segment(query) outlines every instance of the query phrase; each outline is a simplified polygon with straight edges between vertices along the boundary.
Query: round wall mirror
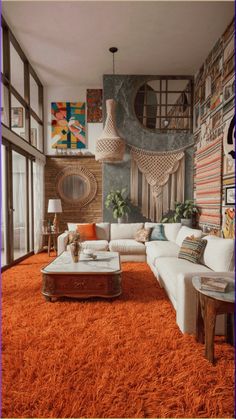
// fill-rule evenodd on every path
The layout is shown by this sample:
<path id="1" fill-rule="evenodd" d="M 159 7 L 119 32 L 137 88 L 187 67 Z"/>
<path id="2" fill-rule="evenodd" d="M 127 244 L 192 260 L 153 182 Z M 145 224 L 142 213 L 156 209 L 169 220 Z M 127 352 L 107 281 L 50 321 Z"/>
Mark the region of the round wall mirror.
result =
<path id="1" fill-rule="evenodd" d="M 62 181 L 61 184 L 61 189 L 64 196 L 71 200 L 78 200 L 82 197 L 83 197 L 86 192 L 86 183 L 82 177 L 78 175 L 74 174 L 75 175 L 71 174 L 72 175 L 65 176 Z"/>
<path id="2" fill-rule="evenodd" d="M 79 167 L 66 169 L 59 173 L 57 177 L 56 182 L 57 191 L 62 200 L 73 205 L 73 204 L 81 207 L 86 205 L 93 200 L 96 194 L 97 190 L 97 182 L 94 175 L 86 168 L 82 166 Z"/>

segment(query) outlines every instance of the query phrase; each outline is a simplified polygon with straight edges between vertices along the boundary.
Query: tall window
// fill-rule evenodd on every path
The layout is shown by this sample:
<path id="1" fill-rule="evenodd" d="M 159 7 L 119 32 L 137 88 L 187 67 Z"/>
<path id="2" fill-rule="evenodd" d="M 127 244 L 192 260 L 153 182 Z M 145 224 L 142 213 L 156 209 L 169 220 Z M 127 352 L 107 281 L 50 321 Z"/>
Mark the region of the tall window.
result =
<path id="1" fill-rule="evenodd" d="M 43 153 L 43 87 L 35 72 L 26 57 L 10 29 L 2 16 L 2 25 L 1 29 L 2 33 L 2 64 L 1 73 L 2 77 L 1 96 L 1 123 L 10 128 L 13 132 Z"/>

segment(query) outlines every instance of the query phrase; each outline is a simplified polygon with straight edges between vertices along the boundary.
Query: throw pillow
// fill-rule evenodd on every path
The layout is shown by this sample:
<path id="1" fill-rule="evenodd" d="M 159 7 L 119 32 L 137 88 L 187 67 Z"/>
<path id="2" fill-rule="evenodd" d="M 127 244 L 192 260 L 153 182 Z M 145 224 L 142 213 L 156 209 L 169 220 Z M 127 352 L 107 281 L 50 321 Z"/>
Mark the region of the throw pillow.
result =
<path id="1" fill-rule="evenodd" d="M 163 224 L 157 224 L 152 230 L 150 238 L 150 241 L 167 241 L 167 239 L 165 235 L 164 228 Z"/>
<path id="2" fill-rule="evenodd" d="M 202 239 L 196 238 L 192 236 L 193 237 L 189 237 L 185 238 L 180 249 L 178 257 L 179 258 L 187 260 L 193 263 L 199 263 L 207 243 L 207 241 Z"/>
<path id="3" fill-rule="evenodd" d="M 134 239 L 139 242 L 144 243 L 148 241 L 149 241 L 150 233 L 151 233 L 151 229 L 149 228 L 141 228 L 143 229 L 139 229 L 136 233 Z"/>
<path id="4" fill-rule="evenodd" d="M 76 228 L 76 233 L 77 231 L 80 235 L 81 241 L 84 241 L 97 240 L 96 231 L 96 227 L 95 223 L 87 223 L 83 224 L 78 224 Z"/>

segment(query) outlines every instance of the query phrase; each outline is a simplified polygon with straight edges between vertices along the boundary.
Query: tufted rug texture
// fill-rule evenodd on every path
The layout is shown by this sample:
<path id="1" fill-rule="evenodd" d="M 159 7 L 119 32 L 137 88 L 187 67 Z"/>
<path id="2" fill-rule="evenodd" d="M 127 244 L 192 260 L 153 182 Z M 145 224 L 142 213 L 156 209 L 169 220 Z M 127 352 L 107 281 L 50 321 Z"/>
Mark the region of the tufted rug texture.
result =
<path id="1" fill-rule="evenodd" d="M 204 346 L 196 342 L 194 336 L 182 335 L 175 322 L 175 312 L 165 294 L 158 284 L 146 263 L 123 263 L 123 294 L 115 300 L 111 301 L 97 299 L 84 301 L 66 299 L 53 303 L 46 302 L 41 294 L 41 278 L 40 269 L 49 262 L 48 256 L 43 253 L 29 258 L 16 266 L 3 273 L 2 282 L 2 368 L 2 417 L 15 418 L 217 418 L 234 417 L 234 349 L 221 338 L 216 338 L 215 350 L 217 363 L 214 367 L 204 357 Z"/>

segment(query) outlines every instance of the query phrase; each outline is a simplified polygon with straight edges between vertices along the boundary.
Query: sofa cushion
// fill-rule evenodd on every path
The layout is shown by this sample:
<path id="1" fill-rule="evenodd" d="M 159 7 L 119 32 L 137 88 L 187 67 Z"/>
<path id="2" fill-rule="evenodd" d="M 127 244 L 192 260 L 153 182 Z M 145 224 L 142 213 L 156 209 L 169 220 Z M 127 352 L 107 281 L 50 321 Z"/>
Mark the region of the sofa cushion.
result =
<path id="1" fill-rule="evenodd" d="M 178 274 L 194 273 L 193 274 L 202 272 L 206 273 L 207 272 L 213 272 L 205 266 L 200 264 L 194 264 L 188 261 L 183 259 L 179 259 L 175 257 L 165 257 L 156 259 L 155 264 L 154 264 L 167 289 L 170 294 L 176 298 L 177 293 L 178 281 Z"/>
<path id="2" fill-rule="evenodd" d="M 139 230 L 138 230 L 135 235 L 134 238 L 137 241 L 143 243 L 148 242 L 150 237 L 151 231 L 151 229 L 147 228 L 148 229 L 143 228 Z"/>
<path id="3" fill-rule="evenodd" d="M 144 254 L 146 253 L 146 249 L 144 244 L 136 241 L 137 240 L 131 239 L 118 239 L 116 240 L 111 240 L 109 244 L 109 247 L 110 251 L 117 252 L 121 254 L 132 254 L 136 255 L 140 254 Z"/>
<path id="4" fill-rule="evenodd" d="M 96 229 L 95 223 L 85 223 L 83 224 L 78 224 L 76 228 L 76 233 L 77 231 L 80 235 L 81 241 L 84 241 L 97 240 Z"/>
<path id="5" fill-rule="evenodd" d="M 178 255 L 178 258 L 184 259 L 189 261 L 193 263 L 200 263 L 201 257 L 203 253 L 206 246 L 207 241 L 198 238 L 190 237 L 186 237 L 188 238 L 184 239 Z"/>
<path id="6" fill-rule="evenodd" d="M 103 223 L 96 223 L 96 235 L 98 240 L 108 240 L 109 242 L 110 236 L 110 224 L 109 222 L 105 222 Z M 82 224 L 82 225 L 85 223 L 67 223 L 68 229 L 70 231 L 76 231 L 77 225 Z"/>
<path id="7" fill-rule="evenodd" d="M 164 228 L 163 224 L 158 224 L 160 225 L 157 225 L 152 229 L 150 237 L 150 241 L 167 241 L 167 239 L 165 235 Z"/>
<path id="8" fill-rule="evenodd" d="M 197 229 L 193 229 L 186 226 L 182 226 L 179 231 L 176 238 L 176 244 L 180 246 L 181 248 L 184 239 L 187 237 L 193 236 L 196 238 L 201 238 L 202 236 L 202 231 Z"/>
<path id="9" fill-rule="evenodd" d="M 178 257 L 179 250 L 179 246 L 175 243 L 170 241 L 151 241 L 146 243 L 145 242 L 146 247 L 146 251 L 147 255 L 151 262 L 152 263 L 154 264 L 156 258 L 163 257 Z"/>
<path id="10" fill-rule="evenodd" d="M 108 251 L 109 249 L 109 245 L 108 241 L 104 240 L 94 240 L 96 241 L 91 240 L 89 241 L 85 241 L 81 243 L 82 247 L 82 249 L 90 249 L 94 251 Z M 67 250 L 70 250 L 70 248 L 71 247 L 67 246 Z"/>
<path id="11" fill-rule="evenodd" d="M 136 232 L 142 228 L 143 228 L 143 223 L 111 223 L 110 230 L 110 240 L 129 239 L 134 239 Z"/>
<path id="12" fill-rule="evenodd" d="M 170 241 L 175 242 L 176 240 L 177 235 L 181 227 L 181 224 L 179 223 L 163 223 L 164 231 L 166 238 Z M 145 228 L 152 228 L 156 226 L 156 225 L 160 225 L 162 223 L 154 223 L 146 222 L 145 224 Z"/>
<path id="13" fill-rule="evenodd" d="M 218 271 L 226 272 L 234 270 L 234 239 L 230 239 L 220 238 L 216 236 L 207 236 L 203 239 L 207 241 L 205 250 L 203 254 L 202 262 L 207 266 L 213 270 Z"/>
<path id="14" fill-rule="evenodd" d="M 108 222 L 104 222 L 100 223 L 96 223 L 96 231 L 97 239 L 100 240 L 105 240 L 109 241 L 110 239 L 110 223 Z"/>

